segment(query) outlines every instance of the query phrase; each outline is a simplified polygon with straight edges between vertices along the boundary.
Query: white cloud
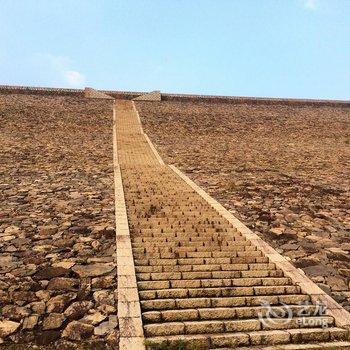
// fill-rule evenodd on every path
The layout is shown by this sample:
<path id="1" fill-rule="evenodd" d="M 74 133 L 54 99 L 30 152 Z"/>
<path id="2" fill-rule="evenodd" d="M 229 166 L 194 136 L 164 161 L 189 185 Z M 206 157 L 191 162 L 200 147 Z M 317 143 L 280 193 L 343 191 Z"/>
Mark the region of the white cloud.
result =
<path id="1" fill-rule="evenodd" d="M 78 71 L 71 68 L 72 64 L 72 60 L 66 56 L 56 56 L 48 53 L 42 54 L 43 53 L 35 55 L 37 63 L 46 68 L 49 74 L 55 76 L 58 83 L 63 84 L 68 84 L 69 87 L 83 87 L 85 83 L 85 75 Z"/>
<path id="2" fill-rule="evenodd" d="M 316 9 L 318 6 L 319 5 L 319 1 L 317 0 L 303 0 L 303 4 L 306 9 L 311 10 L 316 10 Z"/>
<path id="3" fill-rule="evenodd" d="M 65 71 L 64 73 L 66 80 L 70 86 L 75 87 L 81 87 L 84 85 L 85 81 L 85 76 L 81 73 L 77 71 L 71 70 L 67 70 L 69 71 Z"/>

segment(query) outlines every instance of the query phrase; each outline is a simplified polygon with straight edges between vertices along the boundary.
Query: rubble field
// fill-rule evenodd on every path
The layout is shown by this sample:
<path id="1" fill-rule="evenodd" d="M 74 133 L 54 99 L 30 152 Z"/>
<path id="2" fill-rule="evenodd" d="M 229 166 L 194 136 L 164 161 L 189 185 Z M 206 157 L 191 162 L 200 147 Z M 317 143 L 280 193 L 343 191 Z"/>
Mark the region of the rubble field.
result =
<path id="1" fill-rule="evenodd" d="M 107 347 L 114 349 L 118 343 L 118 331 L 116 289 L 116 267 L 114 257 L 115 243 L 112 131 L 112 103 L 104 100 L 93 100 L 71 97 L 8 94 L 0 96 L 0 302 L 0 347 L 20 349 L 35 343 L 38 347 L 66 349 L 83 348 L 103 349 Z"/>
<path id="2" fill-rule="evenodd" d="M 248 226 L 301 269 L 315 282 L 349 311 L 350 307 L 350 140 L 350 108 L 331 107 L 243 104 L 224 102 L 206 102 L 198 100 L 190 102 L 167 101 L 157 102 L 136 102 L 145 131 L 156 146 L 165 162 L 176 165 Z"/>

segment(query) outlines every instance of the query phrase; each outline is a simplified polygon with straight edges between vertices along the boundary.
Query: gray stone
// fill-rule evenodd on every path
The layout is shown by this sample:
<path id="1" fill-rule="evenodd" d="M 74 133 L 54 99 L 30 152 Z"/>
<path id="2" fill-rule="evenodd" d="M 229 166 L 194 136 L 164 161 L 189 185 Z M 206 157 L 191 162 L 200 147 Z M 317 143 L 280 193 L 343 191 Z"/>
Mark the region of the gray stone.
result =
<path id="1" fill-rule="evenodd" d="M 43 237 L 47 237 L 55 234 L 58 230 L 56 226 L 41 226 L 38 231 L 39 235 Z"/>
<path id="2" fill-rule="evenodd" d="M 36 279 L 45 280 L 57 277 L 64 277 L 68 276 L 69 272 L 69 270 L 62 267 L 47 267 L 39 270 L 35 275 L 35 277 Z"/>
<path id="3" fill-rule="evenodd" d="M 51 293 L 48 291 L 44 290 L 40 290 L 35 293 L 36 297 L 42 301 L 48 301 L 50 299 Z"/>
<path id="4" fill-rule="evenodd" d="M 57 277 L 50 280 L 47 287 L 48 290 L 59 290 L 68 291 L 73 290 L 78 286 L 79 282 L 77 279 L 62 277 Z"/>
<path id="5" fill-rule="evenodd" d="M 317 285 L 326 293 L 329 295 L 331 295 L 331 288 L 327 285 L 323 283 L 318 283 Z"/>
<path id="6" fill-rule="evenodd" d="M 32 329 L 37 325 L 39 317 L 39 315 L 30 315 L 23 320 L 23 324 L 22 329 L 28 329 L 28 330 Z"/>
<path id="7" fill-rule="evenodd" d="M 10 319 L 11 320 L 19 321 L 23 319 L 25 317 L 30 315 L 30 312 L 28 308 L 14 305 L 5 305 L 2 309 L 2 315 L 6 318 Z"/>
<path id="8" fill-rule="evenodd" d="M 72 267 L 72 270 L 76 273 L 81 277 L 95 277 L 104 275 L 109 273 L 115 268 L 115 264 L 113 263 L 95 263 L 97 264 L 81 265 L 76 265 Z"/>
<path id="9" fill-rule="evenodd" d="M 111 315 L 110 317 L 109 315 L 109 320 L 100 324 L 100 325 L 94 328 L 94 334 L 98 336 L 103 336 L 113 331 L 118 325 L 118 320 L 116 316 L 117 315 Z"/>
<path id="10" fill-rule="evenodd" d="M 31 309 L 37 314 L 41 315 L 45 313 L 46 305 L 44 301 L 40 301 L 38 302 L 34 302 L 30 304 Z"/>
<path id="11" fill-rule="evenodd" d="M 114 299 L 114 295 L 108 290 L 99 290 L 101 291 L 96 291 L 93 293 L 93 297 L 95 301 L 98 305 L 103 304 L 105 304 L 114 305 L 115 301 Z"/>
<path id="12" fill-rule="evenodd" d="M 31 276 L 35 273 L 37 269 L 36 265 L 32 264 L 29 264 L 16 269 L 15 269 L 11 271 L 11 274 L 17 277 L 22 277 Z"/>
<path id="13" fill-rule="evenodd" d="M 14 333 L 19 328 L 20 324 L 21 323 L 11 321 L 6 319 L 2 320 L 0 320 L 0 338 L 4 338 L 9 335 Z"/>
<path id="14" fill-rule="evenodd" d="M 82 340 L 90 337 L 94 332 L 94 327 L 91 325 L 84 323 L 76 321 L 71 321 L 67 326 L 62 333 L 62 338 L 67 338 L 73 340 Z"/>
<path id="15" fill-rule="evenodd" d="M 37 297 L 34 292 L 30 291 L 15 291 L 10 294 L 12 299 L 14 303 L 21 306 L 32 302 L 37 301 Z"/>
<path id="16" fill-rule="evenodd" d="M 115 313 L 117 311 L 115 306 L 110 305 L 106 304 L 102 304 L 98 306 L 97 309 L 103 313 L 107 315 Z"/>
<path id="17" fill-rule="evenodd" d="M 340 277 L 330 276 L 328 277 L 327 278 L 327 284 L 331 287 L 332 291 L 344 291 L 348 290 L 348 286 L 344 279 Z"/>
<path id="18" fill-rule="evenodd" d="M 90 314 L 84 317 L 81 321 L 82 322 L 94 325 L 94 326 L 100 323 L 106 319 L 108 317 L 99 312 L 94 312 L 96 313 Z"/>
<path id="19" fill-rule="evenodd" d="M 64 311 L 71 301 L 75 299 L 77 294 L 73 293 L 66 293 L 68 294 L 59 295 L 52 298 L 47 302 L 47 312 L 56 312 L 60 313 Z"/>
<path id="20" fill-rule="evenodd" d="M 336 272 L 337 271 L 330 266 L 327 266 L 322 264 L 318 264 L 313 266 L 303 267 L 303 271 L 308 275 L 313 276 L 328 276 Z"/>
<path id="21" fill-rule="evenodd" d="M 92 279 L 92 287 L 95 288 L 110 288 L 116 282 L 116 278 L 117 277 L 108 275 L 109 276 L 97 277 Z"/>
<path id="22" fill-rule="evenodd" d="M 3 236 L 2 235 L 1 240 L 6 242 L 9 241 L 13 240 L 17 237 L 13 235 L 6 235 L 8 236 Z"/>
<path id="23" fill-rule="evenodd" d="M 69 319 L 78 319 L 84 317 L 93 306 L 93 303 L 90 301 L 79 301 L 73 303 L 64 311 L 64 315 Z"/>
<path id="24" fill-rule="evenodd" d="M 65 316 L 61 313 L 51 313 L 44 319 L 42 329 L 45 330 L 57 329 L 60 328 L 63 323 L 65 319 Z"/>
<path id="25" fill-rule="evenodd" d="M 299 244 L 291 243 L 287 243 L 280 246 L 280 248 L 284 250 L 296 250 L 298 249 L 300 245 Z"/>
<path id="26" fill-rule="evenodd" d="M 55 263 L 54 262 L 53 267 L 61 267 L 67 269 L 69 269 L 75 265 L 75 262 L 69 261 L 63 261 L 59 262 Z"/>
<path id="27" fill-rule="evenodd" d="M 20 228 L 14 225 L 12 225 L 8 227 L 4 230 L 3 234 L 0 234 L 0 236 L 13 236 L 17 237 L 20 233 L 21 232 Z"/>
<path id="28" fill-rule="evenodd" d="M 274 235 L 279 236 L 283 234 L 285 230 L 285 228 L 281 227 L 274 227 L 276 228 L 272 228 L 270 229 L 270 233 L 272 233 Z"/>

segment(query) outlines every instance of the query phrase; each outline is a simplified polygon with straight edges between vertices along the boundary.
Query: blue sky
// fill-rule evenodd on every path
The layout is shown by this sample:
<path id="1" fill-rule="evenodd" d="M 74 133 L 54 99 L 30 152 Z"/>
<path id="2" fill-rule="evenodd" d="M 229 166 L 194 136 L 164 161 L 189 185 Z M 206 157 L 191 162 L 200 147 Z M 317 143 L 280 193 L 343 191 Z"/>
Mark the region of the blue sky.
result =
<path id="1" fill-rule="evenodd" d="M 97 1 L 81 0 L 0 0 L 0 84 L 66 87 L 81 87 L 88 86 L 103 89 L 174 92 L 250 96 L 350 99 L 350 0 L 132 0 L 101 0 Z"/>

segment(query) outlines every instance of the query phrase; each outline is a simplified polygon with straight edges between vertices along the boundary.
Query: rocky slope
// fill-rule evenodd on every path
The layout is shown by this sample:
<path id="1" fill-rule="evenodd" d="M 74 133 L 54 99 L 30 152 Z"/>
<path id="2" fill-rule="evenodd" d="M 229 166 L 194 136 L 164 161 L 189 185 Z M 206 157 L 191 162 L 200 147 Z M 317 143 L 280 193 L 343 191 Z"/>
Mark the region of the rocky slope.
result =
<path id="1" fill-rule="evenodd" d="M 116 301 L 114 293 L 116 286 L 116 268 L 113 257 L 115 246 L 112 147 L 112 123 L 111 102 L 64 97 L 25 95 L 0 95 L 0 303 L 1 307 L 0 326 L 0 342 L 30 343 L 62 349 L 75 348 L 77 343 L 86 342 L 94 348 L 116 348 L 118 335 Z"/>
<path id="2" fill-rule="evenodd" d="M 145 131 L 156 145 L 161 155 L 166 162 L 175 164 L 217 199 L 253 230 L 259 234 L 310 276 L 323 289 L 350 310 L 350 293 L 349 289 L 350 265 L 350 108 L 271 106 L 227 103 L 183 102 L 136 102 Z"/>

